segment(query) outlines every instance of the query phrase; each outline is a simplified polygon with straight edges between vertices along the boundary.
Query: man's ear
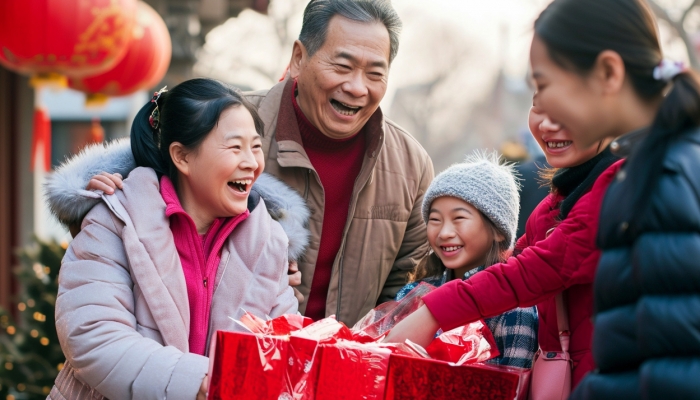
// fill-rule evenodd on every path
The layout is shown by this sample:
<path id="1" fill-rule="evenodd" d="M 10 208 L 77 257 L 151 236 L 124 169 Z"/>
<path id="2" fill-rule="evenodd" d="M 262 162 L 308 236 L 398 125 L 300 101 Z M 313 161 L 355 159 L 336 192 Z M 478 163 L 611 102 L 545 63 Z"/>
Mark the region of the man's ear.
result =
<path id="1" fill-rule="evenodd" d="M 605 50 L 599 54 L 596 60 L 591 76 L 599 86 L 603 94 L 616 94 L 622 90 L 626 75 L 626 71 L 624 62 L 621 56 L 617 52 L 610 50 Z"/>
<path id="2" fill-rule="evenodd" d="M 179 172 L 186 176 L 190 175 L 189 174 L 189 166 L 188 157 L 190 153 L 181 143 L 177 142 L 172 142 L 169 147 L 169 153 L 172 160 Z"/>
<path id="3" fill-rule="evenodd" d="M 293 50 L 290 62 L 290 74 L 292 79 L 296 79 L 300 73 L 302 63 L 307 56 L 307 51 L 303 44 L 299 40 L 295 40 L 293 46 Z"/>

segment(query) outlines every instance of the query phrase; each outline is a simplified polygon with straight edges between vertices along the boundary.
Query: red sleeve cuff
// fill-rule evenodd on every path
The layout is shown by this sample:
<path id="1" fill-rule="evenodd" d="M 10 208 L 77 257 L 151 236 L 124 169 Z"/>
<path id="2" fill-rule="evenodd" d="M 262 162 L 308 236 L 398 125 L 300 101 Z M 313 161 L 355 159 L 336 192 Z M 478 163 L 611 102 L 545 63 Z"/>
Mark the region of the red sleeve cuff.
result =
<path id="1" fill-rule="evenodd" d="M 464 297 L 459 295 L 460 285 L 464 282 L 460 280 L 453 280 L 424 296 L 422 299 L 424 303 L 438 323 L 444 332 L 477 320 L 481 318 L 475 305 L 468 307 L 473 309 L 474 313 L 464 312 L 466 304 L 464 304 Z M 455 303 L 463 303 L 458 307 L 454 307 Z"/>

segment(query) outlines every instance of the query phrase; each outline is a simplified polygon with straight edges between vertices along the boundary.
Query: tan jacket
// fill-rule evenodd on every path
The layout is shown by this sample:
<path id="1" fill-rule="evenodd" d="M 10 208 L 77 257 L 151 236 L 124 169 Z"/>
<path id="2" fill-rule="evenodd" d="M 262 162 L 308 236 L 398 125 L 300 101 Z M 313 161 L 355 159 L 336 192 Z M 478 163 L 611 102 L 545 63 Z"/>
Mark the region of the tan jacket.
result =
<path id="1" fill-rule="evenodd" d="M 67 359 L 48 398 L 54 400 L 100 399 L 194 399 L 209 366 L 208 357 L 189 353 L 188 341 L 190 313 L 185 279 L 169 225 L 155 172 L 147 168 L 136 168 L 124 182 L 124 189 L 102 199 L 83 220 L 82 230 L 71 243 L 62 262 L 56 306 L 56 325 L 61 347 Z M 239 319 L 243 309 L 263 318 L 267 315 L 273 317 L 297 311 L 297 303 L 287 277 L 287 238 L 281 226 L 268 215 L 264 201 L 260 200 L 249 216 L 234 229 L 221 250 L 221 261 L 217 271 L 210 315 L 210 335 L 218 330 L 243 331 L 231 318 Z"/>
<path id="2" fill-rule="evenodd" d="M 390 300 L 406 282 L 406 275 L 428 252 L 426 229 L 421 213 L 422 199 L 434 175 L 432 163 L 427 153 L 413 137 L 385 117 L 379 108 L 367 123 L 368 133 L 367 148 L 361 169 L 355 183 L 340 250 L 334 262 L 326 305 L 326 315 L 335 315 L 341 321 L 351 326 L 379 302 Z M 311 242 L 299 265 L 302 276 L 302 283 L 299 289 L 306 299 L 300 306 L 300 311 L 304 312 L 309 295 L 319 248 L 324 211 L 324 189 L 303 147 L 291 100 L 293 83 L 288 79 L 265 91 L 249 93 L 245 96 L 258 107 L 258 111 L 265 124 L 263 149 L 267 157 L 265 171 L 277 177 L 303 195 L 311 212 L 310 222 Z"/>

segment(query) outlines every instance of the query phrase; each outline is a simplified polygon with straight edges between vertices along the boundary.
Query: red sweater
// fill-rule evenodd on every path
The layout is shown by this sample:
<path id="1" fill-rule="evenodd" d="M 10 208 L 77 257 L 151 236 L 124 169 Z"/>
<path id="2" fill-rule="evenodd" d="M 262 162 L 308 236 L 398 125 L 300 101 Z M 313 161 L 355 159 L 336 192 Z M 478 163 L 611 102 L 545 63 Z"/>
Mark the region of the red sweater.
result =
<path id="1" fill-rule="evenodd" d="M 316 263 L 305 315 L 315 320 L 324 318 L 326 313 L 326 302 L 333 264 L 340 249 L 343 233 L 348 217 L 349 207 L 355 181 L 361 169 L 365 147 L 365 134 L 361 131 L 350 138 L 339 140 L 328 138 L 309 122 L 297 104 L 295 96 L 296 84 L 292 93 L 292 100 L 304 148 L 319 178 L 324 191 L 324 211 L 318 258 Z"/>
<path id="2" fill-rule="evenodd" d="M 509 258 L 506 263 L 494 265 L 464 281 L 456 280 L 444 285 L 423 298 L 425 303 L 444 331 L 479 319 L 495 316 L 513 308 L 537 305 L 539 320 L 538 338 L 540 347 L 545 351 L 561 351 L 556 316 L 555 295 L 565 289 L 571 337 L 569 350 L 574 363 L 572 386 L 575 387 L 585 374 L 595 368 L 591 352 L 593 303 L 592 285 L 601 253 L 596 244 L 600 210 L 605 192 L 623 162 L 619 160 L 600 175 L 590 191 L 581 197 L 563 221 L 557 225 L 556 220 L 559 213 L 558 203 L 562 200 L 561 196 L 549 194 L 528 218 L 525 235 L 518 240 L 515 252 L 522 251 L 519 255 Z M 547 231 L 556 224 L 557 228 L 547 237 Z"/>
<path id="3" fill-rule="evenodd" d="M 172 182 L 167 176 L 163 176 L 160 181 L 160 192 L 166 204 L 166 215 L 170 220 L 170 227 L 174 241 L 182 266 L 185 278 L 189 302 L 190 314 L 189 351 L 201 355 L 205 355 L 212 297 L 223 244 L 237 225 L 248 217 L 249 211 L 232 218 L 217 218 L 204 235 L 199 235 L 193 220 L 182 207 Z"/>

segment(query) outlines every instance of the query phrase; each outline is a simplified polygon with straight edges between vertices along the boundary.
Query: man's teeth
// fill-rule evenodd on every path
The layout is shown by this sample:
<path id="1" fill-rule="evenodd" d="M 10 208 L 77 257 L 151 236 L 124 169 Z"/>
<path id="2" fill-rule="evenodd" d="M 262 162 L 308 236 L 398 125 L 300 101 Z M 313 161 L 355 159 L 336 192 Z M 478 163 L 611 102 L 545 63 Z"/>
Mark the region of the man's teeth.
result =
<path id="1" fill-rule="evenodd" d="M 243 185 L 248 185 L 252 184 L 252 180 L 237 180 L 235 181 L 232 182 L 238 184 Z"/>
<path id="2" fill-rule="evenodd" d="M 443 250 L 447 252 L 450 252 L 458 250 L 462 248 L 464 246 L 454 246 L 450 247 L 442 247 Z"/>
<path id="3" fill-rule="evenodd" d="M 360 107 L 358 106 L 351 106 L 345 103 L 341 102 L 338 102 L 345 107 L 346 107 L 352 110 L 359 110 Z"/>
<path id="4" fill-rule="evenodd" d="M 568 146 L 572 144 L 572 141 L 566 141 L 562 142 L 547 142 L 547 146 L 550 148 L 560 148 Z"/>
<path id="5" fill-rule="evenodd" d="M 331 100 L 331 104 L 336 111 L 343 115 L 350 116 L 354 115 L 359 111 L 361 107 L 359 106 L 351 106 L 347 104 L 340 102 L 336 100 Z"/>

